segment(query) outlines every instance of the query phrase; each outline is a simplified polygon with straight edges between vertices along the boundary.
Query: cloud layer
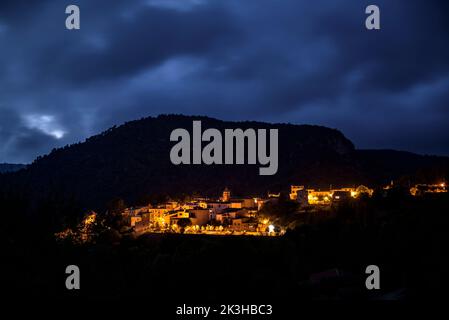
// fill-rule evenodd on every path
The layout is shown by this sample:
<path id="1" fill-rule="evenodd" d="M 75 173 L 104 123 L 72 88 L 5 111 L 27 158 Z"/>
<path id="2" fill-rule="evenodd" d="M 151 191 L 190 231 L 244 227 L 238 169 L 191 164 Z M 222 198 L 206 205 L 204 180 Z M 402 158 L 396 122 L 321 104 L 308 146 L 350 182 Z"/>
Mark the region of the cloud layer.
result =
<path id="1" fill-rule="evenodd" d="M 69 3 L 49 1 L 30 2 L 18 0 L 0 2 L 0 162 L 30 162 L 38 155 L 49 152 L 51 148 L 78 141 L 124 121 L 161 113 L 203 114 L 228 120 L 259 120 L 273 122 L 312 123 L 338 128 L 360 148 L 393 148 L 425 153 L 449 155 L 449 41 L 449 21 L 445 16 L 449 9 L 446 1 L 376 1 L 381 10 L 381 31 L 367 31 L 364 26 L 366 2 L 321 0 L 315 1 L 234 0 L 212 1 L 200 0 L 76 1 L 81 11 L 81 31 L 65 30 L 65 7 Z"/>

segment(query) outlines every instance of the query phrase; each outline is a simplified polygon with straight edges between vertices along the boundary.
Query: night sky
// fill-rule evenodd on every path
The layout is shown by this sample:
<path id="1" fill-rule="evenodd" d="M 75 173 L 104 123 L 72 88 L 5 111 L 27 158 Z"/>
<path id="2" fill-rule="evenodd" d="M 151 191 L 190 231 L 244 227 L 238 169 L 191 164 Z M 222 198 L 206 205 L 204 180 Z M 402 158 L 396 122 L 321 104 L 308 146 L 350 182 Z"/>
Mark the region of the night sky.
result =
<path id="1" fill-rule="evenodd" d="M 126 121 L 164 113 L 176 113 L 211 116 L 226 120 L 249 120 L 317 124 L 339 129 L 360 148 L 389 148 L 429 154 L 449 155 L 449 1 L 401 0 L 387 1 L 346 1 L 226 0 L 220 1 L 186 0 L 100 1 L 10 1 L 0 0 L 0 162 L 27 163 L 56 147 L 79 141 Z M 65 7 L 70 4 L 78 4 L 81 11 L 81 31 L 70 31 L 65 28 Z M 368 31 L 365 27 L 365 7 L 370 4 L 379 5 L 381 12 L 381 30 Z"/>

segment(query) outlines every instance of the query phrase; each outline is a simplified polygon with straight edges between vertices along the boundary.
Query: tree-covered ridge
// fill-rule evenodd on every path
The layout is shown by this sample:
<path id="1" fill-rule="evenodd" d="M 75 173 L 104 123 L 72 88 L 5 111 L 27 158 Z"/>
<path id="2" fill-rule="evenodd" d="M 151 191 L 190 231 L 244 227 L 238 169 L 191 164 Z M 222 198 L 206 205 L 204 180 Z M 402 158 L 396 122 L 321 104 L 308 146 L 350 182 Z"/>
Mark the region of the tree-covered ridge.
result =
<path id="1" fill-rule="evenodd" d="M 120 198 L 130 205 L 145 204 L 161 197 L 181 197 L 195 194 L 207 196 L 216 195 L 226 186 L 232 187 L 234 194 L 248 196 L 265 195 L 267 191 L 276 192 L 289 189 L 291 184 L 300 184 L 318 188 L 342 185 L 381 185 L 405 175 L 405 183 L 414 183 L 417 178 L 447 180 L 448 158 L 424 156 L 393 151 L 356 150 L 350 140 L 337 130 L 320 126 L 264 123 L 251 121 L 239 122 L 222 121 L 201 116 L 162 115 L 128 122 L 87 139 L 83 142 L 53 150 L 50 154 L 38 158 L 24 170 L 0 177 L 0 191 L 18 191 L 30 198 L 39 200 L 57 197 L 75 202 L 85 210 L 101 210 L 111 199 Z M 279 170 L 275 176 L 259 176 L 257 165 L 173 165 L 170 160 L 170 150 L 174 143 L 169 141 L 171 130 L 178 128 L 192 129 L 192 120 L 201 120 L 204 128 L 215 128 L 219 130 L 238 128 L 277 128 L 279 132 Z"/>

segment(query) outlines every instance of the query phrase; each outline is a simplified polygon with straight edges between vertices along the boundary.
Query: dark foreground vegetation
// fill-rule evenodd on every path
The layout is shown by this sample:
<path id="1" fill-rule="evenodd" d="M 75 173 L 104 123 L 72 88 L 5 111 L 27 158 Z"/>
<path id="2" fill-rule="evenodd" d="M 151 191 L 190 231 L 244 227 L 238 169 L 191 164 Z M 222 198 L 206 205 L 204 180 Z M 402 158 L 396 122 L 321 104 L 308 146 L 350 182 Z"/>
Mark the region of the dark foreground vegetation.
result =
<path id="1" fill-rule="evenodd" d="M 190 235 L 144 235 L 135 239 L 131 234 L 123 234 L 114 229 L 102 233 L 91 243 L 79 245 L 55 241 L 54 230 L 49 229 L 52 210 L 76 210 L 69 206 L 62 208 L 49 201 L 47 208 L 41 208 L 40 219 L 32 219 L 24 214 L 19 216 L 20 204 L 4 213 L 5 221 L 2 243 L 8 243 L 3 262 L 6 267 L 4 285 L 11 298 L 24 297 L 60 299 L 92 299 L 102 301 L 110 299 L 143 299 L 150 304 L 166 303 L 222 303 L 230 300 L 241 303 L 287 300 L 303 301 L 314 300 L 361 300 L 384 299 L 429 300 L 442 298 L 443 284 L 449 266 L 447 253 L 449 201 L 447 195 L 414 198 L 396 189 L 386 197 L 379 194 L 372 197 L 344 203 L 327 211 L 290 213 L 288 219 L 296 221 L 294 229 L 282 237 L 234 237 Z M 381 291 L 368 291 L 365 287 L 365 267 L 371 264 L 379 265 L 381 272 Z M 71 264 L 79 265 L 81 272 L 81 290 L 69 291 L 65 289 L 65 267 Z M 272 215 L 280 215 L 279 211 L 273 210 Z M 9 217 L 16 213 L 15 219 Z"/>

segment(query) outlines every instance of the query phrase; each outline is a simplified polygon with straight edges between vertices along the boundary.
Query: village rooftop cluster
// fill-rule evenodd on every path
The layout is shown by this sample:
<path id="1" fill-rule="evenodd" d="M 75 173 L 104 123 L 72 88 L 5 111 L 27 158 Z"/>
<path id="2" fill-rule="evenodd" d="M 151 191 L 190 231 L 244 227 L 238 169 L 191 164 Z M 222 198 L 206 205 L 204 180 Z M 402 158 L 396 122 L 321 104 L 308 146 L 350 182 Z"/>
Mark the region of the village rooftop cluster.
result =
<path id="1" fill-rule="evenodd" d="M 136 233 L 155 232 L 164 232 L 225 235 L 266 235 L 270 236 L 281 235 L 285 232 L 282 226 L 275 225 L 272 221 L 259 215 L 260 210 L 268 203 L 275 203 L 279 201 L 280 193 L 268 193 L 267 198 L 232 198 L 230 189 L 226 188 L 223 192 L 221 197 L 217 199 L 197 198 L 191 201 L 183 203 L 172 201 L 161 204 L 155 207 L 149 206 L 127 208 L 122 214 Z M 326 191 L 315 190 L 296 185 L 291 187 L 290 200 L 297 201 L 300 207 L 325 207 L 352 198 L 356 198 L 363 194 L 369 196 L 373 195 L 373 190 L 364 186 L 333 189 Z"/>
<path id="2" fill-rule="evenodd" d="M 215 234 L 219 235 L 232 234 L 265 235 L 276 235 L 282 233 L 282 230 L 275 231 L 275 227 L 267 220 L 258 219 L 258 212 L 264 204 L 270 201 L 277 201 L 279 195 L 272 195 L 271 193 L 267 199 L 255 198 L 232 198 L 230 189 L 226 188 L 223 192 L 221 197 L 217 199 L 199 198 L 183 203 L 175 201 L 169 201 L 155 207 L 149 206 L 134 208 L 127 208 L 122 214 L 129 222 L 129 226 L 133 228 L 135 233 L 154 232 L 194 233 Z"/>
<path id="3" fill-rule="evenodd" d="M 169 201 L 155 207 L 149 206 L 127 208 L 122 214 L 128 222 L 130 227 L 138 234 L 149 232 L 163 233 L 167 232 L 178 233 L 227 235 L 265 235 L 269 236 L 282 235 L 285 231 L 282 226 L 276 225 L 270 220 L 259 215 L 260 211 L 266 203 L 275 203 L 279 200 L 280 194 L 268 193 L 267 198 L 232 198 L 230 189 L 226 188 L 223 192 L 221 197 L 217 199 L 199 198 L 183 203 L 175 201 Z M 308 189 L 299 185 L 291 185 L 289 196 L 290 200 L 298 202 L 300 208 L 311 207 L 328 207 L 350 199 L 356 199 L 362 195 L 372 197 L 374 190 L 365 186 L 349 187 L 325 190 Z M 410 188 L 411 195 L 417 196 L 429 193 L 436 193 L 447 192 L 446 185 L 442 183 L 433 185 L 420 184 Z M 386 192 L 392 188 L 392 184 L 382 188 Z"/>
<path id="4" fill-rule="evenodd" d="M 146 233 L 173 233 L 219 235 L 281 236 L 286 232 L 285 227 L 275 220 L 270 221 L 269 215 L 263 214 L 262 210 L 266 204 L 277 204 L 280 200 L 280 193 L 268 193 L 267 198 L 257 198 L 245 197 L 237 198 L 231 197 L 231 191 L 227 187 L 218 199 L 196 198 L 186 202 L 170 201 L 154 206 L 130 207 L 121 212 L 121 217 L 125 224 L 127 229 L 137 236 Z M 298 203 L 298 213 L 306 211 L 313 212 L 320 212 L 345 201 L 362 197 L 372 197 L 374 190 L 365 186 L 351 187 L 323 190 L 310 189 L 300 185 L 291 185 L 289 199 Z M 55 234 L 58 239 L 75 238 L 75 242 L 84 243 L 89 241 L 92 237 L 92 226 L 99 223 L 96 212 L 90 212 L 78 226 L 77 231 L 70 229 Z M 437 184 L 418 184 L 408 189 L 411 196 L 418 197 L 433 194 L 447 193 L 447 188 L 445 183 Z M 381 194 L 385 196 L 395 187 L 392 183 L 380 189 Z"/>

